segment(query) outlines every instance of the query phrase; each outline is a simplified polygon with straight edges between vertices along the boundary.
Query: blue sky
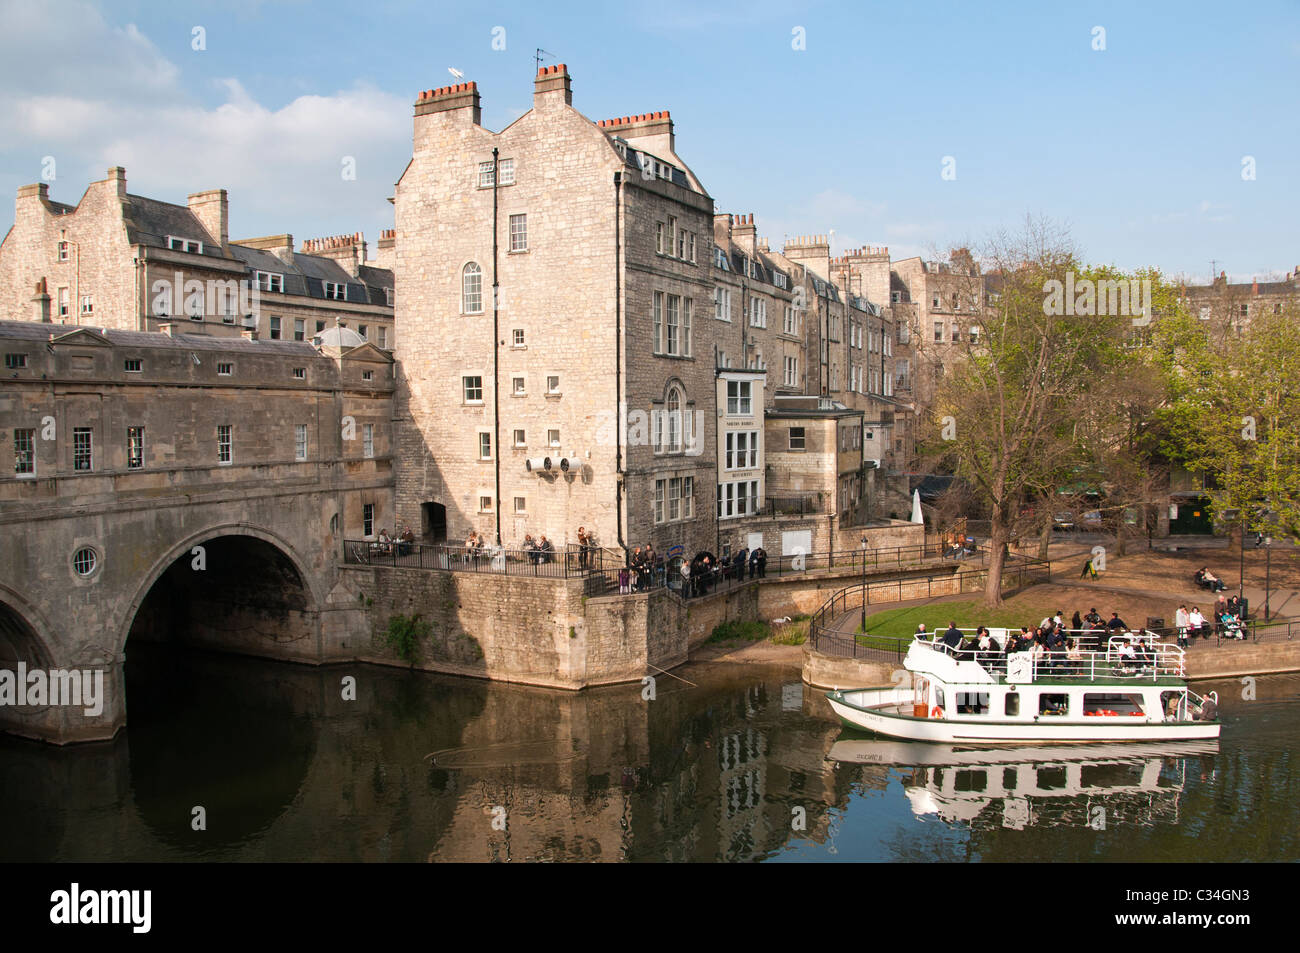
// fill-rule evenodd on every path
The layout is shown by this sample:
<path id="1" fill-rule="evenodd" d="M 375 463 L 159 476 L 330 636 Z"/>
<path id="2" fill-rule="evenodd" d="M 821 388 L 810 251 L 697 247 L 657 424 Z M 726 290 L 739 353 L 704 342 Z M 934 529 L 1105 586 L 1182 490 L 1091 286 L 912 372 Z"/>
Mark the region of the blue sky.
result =
<path id="1" fill-rule="evenodd" d="M 1300 264 L 1295 225 L 1299 211 L 1300 4 L 1264 1 L 1235 9 L 1209 3 L 945 3 L 654 2 L 627 4 L 454 4 L 375 0 L 364 3 L 259 2 L 0 2 L 0 193 L 40 179 L 53 156 L 52 198 L 71 203 L 111 164 L 126 165 L 131 192 L 182 203 L 189 192 L 221 186 L 230 190 L 232 238 L 292 231 L 297 239 L 362 230 L 373 243 L 393 219 L 387 198 L 409 157 L 412 103 L 419 90 L 453 83 L 448 66 L 479 82 L 485 126 L 499 129 L 531 106 L 534 49 L 542 46 L 573 73 L 574 105 L 592 119 L 668 109 L 675 120 L 678 150 L 725 212 L 751 213 L 776 247 L 786 235 L 833 232 L 834 251 L 862 244 L 888 245 L 895 259 L 982 241 L 1033 214 L 1063 223 L 1088 260 L 1205 278 L 1212 259 L 1238 279 L 1284 272 Z M 0 205 L 0 232 L 12 224 L 12 200 Z M 944 156 L 955 158 L 956 179 L 941 178 Z M 340 175 L 344 157 L 355 159 L 356 179 Z M 504 27 L 505 50 L 492 48 L 495 27 Z M 1094 27 L 1104 27 L 1105 50 L 1094 50 Z M 1255 179 L 1241 176 L 1246 156 L 1254 158 Z M 796 28 L 802 28 L 806 49 L 795 49 Z M 193 49 L 198 26 L 206 49 Z"/>

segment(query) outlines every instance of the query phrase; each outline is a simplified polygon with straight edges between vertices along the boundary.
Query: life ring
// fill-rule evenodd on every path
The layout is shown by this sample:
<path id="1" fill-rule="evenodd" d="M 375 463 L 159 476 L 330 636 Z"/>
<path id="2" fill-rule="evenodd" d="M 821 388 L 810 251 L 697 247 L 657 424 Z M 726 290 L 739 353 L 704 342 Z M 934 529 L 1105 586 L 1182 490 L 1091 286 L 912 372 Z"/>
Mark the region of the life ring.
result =
<path id="1" fill-rule="evenodd" d="M 942 708 L 938 706 L 934 706 L 931 710 L 931 718 L 944 718 L 944 712 Z"/>

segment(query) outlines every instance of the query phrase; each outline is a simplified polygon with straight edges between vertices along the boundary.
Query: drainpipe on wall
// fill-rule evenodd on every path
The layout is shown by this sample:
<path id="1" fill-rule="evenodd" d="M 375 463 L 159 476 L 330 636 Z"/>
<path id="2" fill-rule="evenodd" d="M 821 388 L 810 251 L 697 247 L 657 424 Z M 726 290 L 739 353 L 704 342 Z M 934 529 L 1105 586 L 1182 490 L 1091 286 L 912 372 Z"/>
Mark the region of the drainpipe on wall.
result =
<path id="1" fill-rule="evenodd" d="M 624 565 L 628 565 L 628 553 L 622 525 L 623 513 L 623 482 L 624 472 L 621 437 L 623 422 L 623 411 L 621 372 L 621 328 L 622 318 L 621 295 L 621 188 L 624 180 L 620 171 L 614 174 L 615 198 L 615 282 L 616 286 L 615 301 L 616 314 L 615 327 L 615 348 L 616 415 L 615 419 L 616 437 L 616 518 L 617 540 L 623 555 Z"/>
<path id="2" fill-rule="evenodd" d="M 494 416 L 493 449 L 495 477 L 495 498 L 494 503 L 496 530 L 496 546 L 501 547 L 501 489 L 500 466 L 501 455 L 499 417 L 499 305 L 498 282 L 498 187 L 499 180 L 498 148 L 493 147 L 493 156 L 492 288 L 493 300 L 493 374 Z"/>

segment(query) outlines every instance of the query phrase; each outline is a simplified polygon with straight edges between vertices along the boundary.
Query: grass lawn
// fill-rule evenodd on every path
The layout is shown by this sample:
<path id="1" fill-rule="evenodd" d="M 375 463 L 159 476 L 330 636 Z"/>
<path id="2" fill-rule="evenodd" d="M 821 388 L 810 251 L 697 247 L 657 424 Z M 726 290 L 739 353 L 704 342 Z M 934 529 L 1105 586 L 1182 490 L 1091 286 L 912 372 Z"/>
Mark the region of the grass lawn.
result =
<path id="1" fill-rule="evenodd" d="M 723 623 L 715 627 L 706 643 L 733 644 L 740 641 L 753 641 L 767 640 L 780 645 L 802 645 L 807 639 L 810 617 L 807 613 L 793 617 L 789 622 L 772 624 L 760 621 L 744 622 L 734 620 Z"/>
<path id="2" fill-rule="evenodd" d="M 1035 625 L 1044 617 L 1053 614 L 1058 607 L 1054 605 L 1008 605 L 995 609 L 987 609 L 977 600 L 938 603 L 930 605 L 888 609 L 868 615 L 864 634 L 859 634 L 857 638 L 861 645 L 891 649 L 901 640 L 909 642 L 919 624 L 924 623 L 928 632 L 945 631 L 950 620 L 955 620 L 959 629 L 972 630 L 982 624 L 991 628 L 1005 627 L 1016 628 Z M 857 632 L 864 632 L 860 625 Z"/>

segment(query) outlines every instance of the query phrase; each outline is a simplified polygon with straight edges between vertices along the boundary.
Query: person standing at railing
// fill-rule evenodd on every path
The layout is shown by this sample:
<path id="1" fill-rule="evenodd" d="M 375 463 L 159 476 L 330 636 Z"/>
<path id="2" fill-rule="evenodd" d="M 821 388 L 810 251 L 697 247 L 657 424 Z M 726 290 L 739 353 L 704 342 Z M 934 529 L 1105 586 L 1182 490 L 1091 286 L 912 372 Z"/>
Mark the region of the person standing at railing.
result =
<path id="1" fill-rule="evenodd" d="M 1179 606 L 1175 614 L 1175 626 L 1177 634 L 1177 645 L 1181 648 L 1185 648 L 1189 647 L 1188 633 L 1190 625 L 1190 617 L 1185 604 Z"/>
<path id="2" fill-rule="evenodd" d="M 682 577 L 682 598 L 690 598 L 692 586 L 692 575 L 690 562 L 685 559 L 683 559 L 678 571 Z"/>
<path id="3" fill-rule="evenodd" d="M 756 565 L 757 569 L 758 578 L 765 578 L 766 571 L 767 557 L 765 549 L 760 545 L 751 554 L 751 566 Z M 751 578 L 754 576 L 751 570 Z"/>

